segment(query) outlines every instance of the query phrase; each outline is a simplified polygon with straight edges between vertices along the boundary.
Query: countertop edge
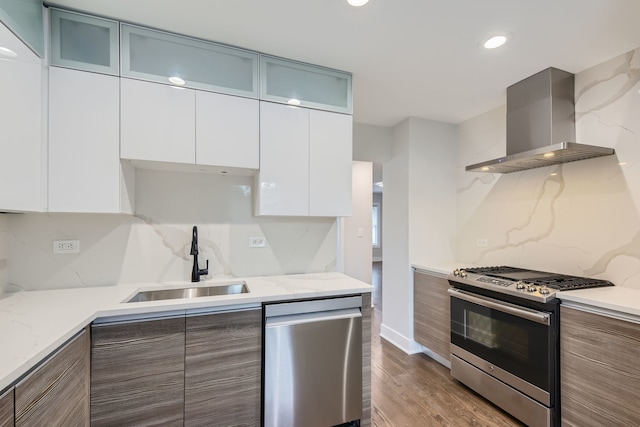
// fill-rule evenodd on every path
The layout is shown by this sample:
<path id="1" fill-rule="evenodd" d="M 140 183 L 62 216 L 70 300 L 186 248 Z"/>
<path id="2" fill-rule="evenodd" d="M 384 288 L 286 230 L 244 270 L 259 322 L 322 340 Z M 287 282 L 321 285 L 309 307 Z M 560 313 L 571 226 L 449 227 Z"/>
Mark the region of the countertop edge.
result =
<path id="1" fill-rule="evenodd" d="M 9 355 L 3 359 L 0 355 L 0 365 L 7 367 L 6 372 L 0 374 L 0 394 L 12 387 L 34 368 L 46 360 L 48 356 L 96 319 L 105 317 L 160 313 L 165 311 L 214 309 L 237 305 L 259 305 L 270 302 L 328 297 L 371 293 L 373 289 L 371 285 L 340 273 L 313 273 L 296 275 L 235 278 L 247 282 L 253 293 L 220 297 L 206 297 L 197 299 L 135 303 L 122 303 L 125 299 L 139 290 L 151 287 L 162 287 L 167 284 L 142 283 L 93 288 L 66 289 L 15 293 L 3 296 L 10 301 L 0 306 L 1 320 L 5 321 L 0 330 L 0 337 L 8 335 L 8 344 L 25 348 L 24 353 Z M 56 320 L 61 326 L 42 325 L 42 322 L 50 323 L 47 315 L 57 315 L 58 311 L 46 304 L 51 300 L 53 306 L 56 299 L 60 300 L 84 293 L 85 298 L 95 304 L 90 307 L 79 307 L 77 315 L 67 312 L 60 314 Z M 11 341 L 12 333 L 20 334 L 11 330 L 20 328 L 31 334 L 22 342 Z M 199 285 L 220 284 L 230 279 L 210 280 Z M 50 311 L 41 316 L 41 307 L 45 307 Z M 185 282 L 167 285 L 172 286 L 185 286 Z M 79 305 L 84 301 L 78 296 Z M 322 285 L 329 285 L 323 290 Z"/>
<path id="2" fill-rule="evenodd" d="M 559 292 L 555 295 L 561 300 L 563 305 L 570 306 L 610 317 L 618 318 L 636 323 L 640 323 L 640 290 L 632 288 L 628 288 L 620 286 L 607 287 Z"/>

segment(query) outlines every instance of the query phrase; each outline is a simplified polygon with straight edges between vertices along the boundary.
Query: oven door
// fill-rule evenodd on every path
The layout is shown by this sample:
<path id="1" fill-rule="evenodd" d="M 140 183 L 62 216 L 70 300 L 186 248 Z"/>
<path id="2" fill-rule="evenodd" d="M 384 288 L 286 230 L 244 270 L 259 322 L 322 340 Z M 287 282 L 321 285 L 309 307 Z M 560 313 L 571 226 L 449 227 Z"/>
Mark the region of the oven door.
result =
<path id="1" fill-rule="evenodd" d="M 552 312 L 538 311 L 457 289 L 449 289 L 451 300 L 451 350 L 453 354 L 545 405 L 553 407 L 553 371 L 554 367 L 553 354 L 555 350 L 553 328 L 554 321 Z"/>

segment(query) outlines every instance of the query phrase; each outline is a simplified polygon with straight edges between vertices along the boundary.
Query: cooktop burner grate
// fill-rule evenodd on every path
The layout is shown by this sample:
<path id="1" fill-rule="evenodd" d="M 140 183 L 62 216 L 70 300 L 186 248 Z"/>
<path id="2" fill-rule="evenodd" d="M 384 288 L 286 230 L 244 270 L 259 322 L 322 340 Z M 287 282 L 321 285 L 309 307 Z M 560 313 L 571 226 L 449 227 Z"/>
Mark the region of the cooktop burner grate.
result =
<path id="1" fill-rule="evenodd" d="M 506 266 L 494 266 L 492 267 L 483 267 L 469 268 L 465 269 L 466 272 L 481 275 L 507 280 L 520 280 L 528 284 L 539 286 L 545 286 L 552 289 L 561 290 L 583 289 L 610 286 L 615 286 L 611 282 L 604 280 L 565 275 L 538 271 Z"/>

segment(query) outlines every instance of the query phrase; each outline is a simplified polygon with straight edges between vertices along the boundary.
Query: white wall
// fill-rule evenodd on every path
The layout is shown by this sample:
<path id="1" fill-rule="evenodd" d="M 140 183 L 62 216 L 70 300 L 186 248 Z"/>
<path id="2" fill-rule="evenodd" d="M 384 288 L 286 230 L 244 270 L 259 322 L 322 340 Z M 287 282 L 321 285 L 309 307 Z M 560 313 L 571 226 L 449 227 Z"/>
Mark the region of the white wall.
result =
<path id="1" fill-rule="evenodd" d="M 8 277 L 10 288 L 27 290 L 109 285 L 117 283 L 182 281 L 189 280 L 193 258 L 189 255 L 192 225 L 198 225 L 201 260 L 210 259 L 210 276 L 246 276 L 335 271 L 337 231 L 335 218 L 296 218 L 254 217 L 251 191 L 252 177 L 247 177 L 138 170 L 136 178 L 136 215 L 60 214 L 33 214 L 8 216 Z M 53 239 L 79 239 L 81 251 L 78 255 L 52 255 Z M 249 237 L 266 236 L 267 248 L 248 248 Z M 0 240 L 0 261 L 3 248 Z M 0 221 L 0 238 L 3 232 Z"/>
<path id="2" fill-rule="evenodd" d="M 359 161 L 367 161 L 377 163 L 382 163 L 390 159 L 392 151 L 392 128 L 363 124 L 353 123 L 353 159 Z"/>
<path id="3" fill-rule="evenodd" d="M 352 216 L 343 218 L 344 260 L 344 273 L 359 280 L 371 284 L 372 270 L 372 254 L 371 250 L 372 232 L 372 194 L 371 190 L 372 174 L 372 163 L 353 161 L 352 188 Z"/>
<path id="4" fill-rule="evenodd" d="M 455 178 L 456 170 L 450 166 L 456 163 L 458 132 L 455 125 L 413 118 L 409 118 L 394 128 L 392 158 L 384 164 L 385 202 L 383 208 L 385 223 L 383 237 L 385 246 L 382 295 L 383 315 L 381 335 L 405 351 L 411 353 L 420 351 L 420 346 L 413 341 L 413 286 L 411 263 L 430 265 L 438 263 L 452 263 L 455 259 Z"/>
<path id="5" fill-rule="evenodd" d="M 493 110 L 460 125 L 460 154 L 458 164 L 458 260 L 461 265 L 509 265 L 607 279 L 618 285 L 640 288 L 640 150 L 640 48 L 576 75 L 576 142 L 615 148 L 617 155 L 508 174 L 485 174 L 464 172 L 465 165 L 504 155 L 505 121 L 505 108 Z M 477 238 L 489 239 L 488 248 L 476 247 Z"/>
<path id="6" fill-rule="evenodd" d="M 382 313 L 381 336 L 407 351 L 410 346 L 411 334 L 408 309 L 412 305 L 408 295 L 411 281 L 409 263 L 409 201 L 409 173 L 410 139 L 410 118 L 393 127 L 393 143 L 391 160 L 384 162 L 385 203 L 383 207 L 383 214 L 385 218 L 385 227 L 383 233 L 383 239 L 387 248 L 384 258 L 382 297 Z"/>
<path id="7" fill-rule="evenodd" d="M 7 214 L 0 214 L 0 295 L 7 289 L 8 281 L 7 261 L 8 255 L 8 247 L 9 235 Z"/>
<path id="8" fill-rule="evenodd" d="M 456 184 L 457 170 L 452 166 L 456 163 L 458 148 L 458 130 L 456 125 L 440 122 L 421 120 L 411 120 L 411 148 L 409 160 L 409 240 L 410 264 L 449 265 L 456 259 L 455 239 L 456 235 Z"/>

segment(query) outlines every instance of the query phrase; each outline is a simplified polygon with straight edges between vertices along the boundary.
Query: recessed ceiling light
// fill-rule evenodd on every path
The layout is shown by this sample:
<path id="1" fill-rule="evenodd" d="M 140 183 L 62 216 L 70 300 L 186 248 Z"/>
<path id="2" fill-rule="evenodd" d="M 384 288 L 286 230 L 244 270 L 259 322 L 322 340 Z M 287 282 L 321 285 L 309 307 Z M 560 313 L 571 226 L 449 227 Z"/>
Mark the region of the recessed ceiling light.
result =
<path id="1" fill-rule="evenodd" d="M 0 45 L 0 55 L 7 57 L 16 57 L 18 56 L 17 53 L 10 49 L 5 47 L 1 47 Z"/>
<path id="2" fill-rule="evenodd" d="M 287 103 L 290 105 L 298 106 L 302 103 L 301 102 L 299 99 L 291 98 L 293 99 L 289 99 Z"/>
<path id="3" fill-rule="evenodd" d="M 499 47 L 505 44 L 508 38 L 504 35 L 495 35 L 486 40 L 483 45 L 486 49 L 494 49 Z"/>
<path id="4" fill-rule="evenodd" d="M 368 0 L 347 0 L 347 1 L 351 6 L 358 7 L 362 6 L 368 3 L 370 1 Z"/>
<path id="5" fill-rule="evenodd" d="M 621 166 L 627 165 L 627 162 L 619 162 L 618 165 Z"/>
<path id="6" fill-rule="evenodd" d="M 168 78 L 169 82 L 170 82 L 173 84 L 180 86 L 182 86 L 186 84 L 185 80 L 177 76 L 172 76 Z"/>

